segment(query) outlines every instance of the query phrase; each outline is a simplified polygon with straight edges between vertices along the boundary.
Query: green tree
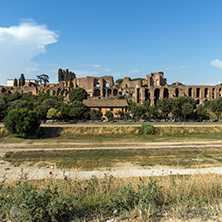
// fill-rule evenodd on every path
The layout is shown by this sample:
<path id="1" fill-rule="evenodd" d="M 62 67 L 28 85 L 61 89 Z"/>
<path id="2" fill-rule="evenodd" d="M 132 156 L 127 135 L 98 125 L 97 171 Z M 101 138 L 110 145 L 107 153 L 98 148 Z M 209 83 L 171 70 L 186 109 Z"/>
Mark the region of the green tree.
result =
<path id="1" fill-rule="evenodd" d="M 156 120 L 159 115 L 159 112 L 157 106 L 153 105 L 152 104 L 149 108 L 149 113 L 152 117 L 153 115 L 154 120 L 155 118 Z"/>
<path id="2" fill-rule="evenodd" d="M 87 99 L 87 93 L 85 89 L 81 88 L 75 88 L 70 92 L 69 96 L 69 100 L 72 102 L 77 101 L 83 101 L 83 99 Z"/>
<path id="3" fill-rule="evenodd" d="M 19 79 L 19 86 L 24 86 L 25 84 L 25 78 L 23 73 L 22 73 Z"/>
<path id="4" fill-rule="evenodd" d="M 50 108 L 47 112 L 47 116 L 45 116 L 49 119 L 53 119 L 53 120 L 57 118 L 60 118 L 61 117 L 61 113 L 58 109 L 52 108 Z"/>
<path id="5" fill-rule="evenodd" d="M 58 69 L 58 82 L 63 81 L 64 81 L 64 73 L 62 69 L 60 69 L 62 68 Z"/>
<path id="6" fill-rule="evenodd" d="M 211 101 L 211 105 L 210 107 L 212 112 L 216 115 L 217 121 L 219 121 L 219 118 L 222 112 L 222 97 L 218 97 L 220 98 L 217 98 Z"/>
<path id="7" fill-rule="evenodd" d="M 0 120 L 4 119 L 5 115 L 6 117 L 7 111 L 7 105 L 5 101 L 6 100 L 0 99 Z"/>
<path id="8" fill-rule="evenodd" d="M 162 100 L 158 100 L 157 102 L 157 106 L 162 113 L 165 118 L 166 119 L 169 114 L 170 113 L 172 109 L 171 100 L 170 100 L 167 98 L 163 98 Z"/>
<path id="9" fill-rule="evenodd" d="M 16 88 L 18 85 L 18 81 L 16 77 L 14 80 L 13 86 L 14 85 Z"/>
<path id="10" fill-rule="evenodd" d="M 123 79 L 117 79 L 115 82 L 116 85 L 119 89 L 120 87 L 120 86 L 123 81 Z"/>
<path id="11" fill-rule="evenodd" d="M 90 111 L 90 115 L 94 120 L 94 118 L 99 119 L 103 116 L 102 112 L 99 110 L 93 109 Z"/>
<path id="12" fill-rule="evenodd" d="M 187 116 L 193 113 L 194 112 L 194 108 L 192 104 L 190 103 L 184 103 L 182 106 L 182 110 L 181 111 L 183 115 L 184 119 L 185 120 Z"/>
<path id="13" fill-rule="evenodd" d="M 170 98 L 171 108 L 171 110 L 174 116 L 174 118 L 179 118 L 180 120 L 183 115 L 183 110 L 182 106 L 187 103 L 191 104 L 193 108 L 192 107 L 193 112 L 196 106 L 196 103 L 194 99 L 188 96 L 182 96 L 184 97 L 180 97 Z"/>
<path id="14" fill-rule="evenodd" d="M 208 116 L 208 114 L 207 110 L 204 105 L 201 104 L 197 105 L 196 111 L 195 109 L 197 115 L 200 120 L 202 120 L 202 118 L 205 118 L 203 117 Z"/>
<path id="15" fill-rule="evenodd" d="M 131 111 L 131 113 L 137 117 L 137 120 L 139 120 L 143 114 L 144 115 L 146 113 L 146 109 L 145 108 L 142 104 L 140 104 L 132 106 Z"/>
<path id="16" fill-rule="evenodd" d="M 27 108 L 23 108 L 21 109 L 17 109 L 11 110 L 5 118 L 4 121 L 4 125 L 7 130 L 10 134 L 15 134 L 19 136 L 19 137 L 23 137 L 25 138 L 29 136 L 34 134 L 38 128 L 40 124 L 40 120 L 36 112 L 34 111 L 32 111 Z"/>
<path id="17" fill-rule="evenodd" d="M 113 112 L 109 111 L 106 111 L 105 116 L 110 120 L 113 116 Z"/>
<path id="18" fill-rule="evenodd" d="M 118 121 L 119 119 L 120 118 L 124 116 L 124 112 L 120 110 L 119 110 L 114 114 L 118 116 Z"/>
<path id="19" fill-rule="evenodd" d="M 39 83 L 40 81 L 40 83 L 44 82 L 44 84 L 49 83 L 49 76 L 47 74 L 44 74 L 36 76 Z"/>

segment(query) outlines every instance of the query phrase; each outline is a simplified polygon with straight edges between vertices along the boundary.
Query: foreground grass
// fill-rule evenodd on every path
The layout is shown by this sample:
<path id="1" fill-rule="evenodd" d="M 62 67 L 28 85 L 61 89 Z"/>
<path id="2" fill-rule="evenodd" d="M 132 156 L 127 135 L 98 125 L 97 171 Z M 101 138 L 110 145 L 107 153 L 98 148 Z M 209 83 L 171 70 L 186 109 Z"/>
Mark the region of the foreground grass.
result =
<path id="1" fill-rule="evenodd" d="M 202 175 L 154 177 L 146 178 L 131 178 L 125 179 L 115 178 L 111 175 L 104 175 L 103 179 L 92 178 L 84 181 L 79 181 L 78 178 L 72 180 L 67 177 L 64 172 L 63 178 L 55 180 L 54 178 L 55 171 L 51 171 L 47 180 L 28 181 L 29 175 L 21 174 L 20 179 L 13 183 L 7 183 L 7 179 L 0 184 L 0 217 L 9 219 L 10 215 L 9 213 L 12 208 L 16 209 L 16 213 L 11 221 L 89 221 L 93 219 L 99 219 L 96 221 L 105 221 L 110 218 L 127 219 L 138 221 L 158 221 L 173 218 L 189 219 L 197 217 L 203 220 L 221 214 L 222 194 L 222 177 L 215 174 Z"/>
<path id="2" fill-rule="evenodd" d="M 191 168 L 210 166 L 222 166 L 222 150 L 219 148 L 188 148 L 150 149 L 146 149 L 108 150 L 72 150 L 68 151 L 64 150 L 58 151 L 57 150 L 51 151 L 34 151 L 12 152 L 7 152 L 3 159 L 16 166 L 25 163 L 34 164 L 38 163 L 39 167 L 54 164 L 59 168 L 74 168 L 88 170 L 121 166 L 125 164 L 129 164 L 146 167 L 160 165 L 167 166 Z"/>

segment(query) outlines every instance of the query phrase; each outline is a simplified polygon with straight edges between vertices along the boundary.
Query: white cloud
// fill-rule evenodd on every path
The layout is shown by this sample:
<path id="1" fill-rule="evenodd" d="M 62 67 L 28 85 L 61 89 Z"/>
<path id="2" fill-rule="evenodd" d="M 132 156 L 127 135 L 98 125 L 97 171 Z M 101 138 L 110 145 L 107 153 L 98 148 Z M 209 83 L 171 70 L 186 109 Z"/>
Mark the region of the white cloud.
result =
<path id="1" fill-rule="evenodd" d="M 0 27 L 0 80 L 6 82 L 6 78 L 18 78 L 22 72 L 24 73 L 26 78 L 29 78 L 29 72 L 32 72 L 39 69 L 38 64 L 32 61 L 32 58 L 42 53 L 46 52 L 45 46 L 54 43 L 58 41 L 58 35 L 54 31 L 50 31 L 45 25 L 40 25 L 36 24 L 33 20 L 28 20 L 23 22 L 17 26 L 13 26 L 6 28 Z M 4 82 L 0 82 L 1 85 Z"/>
<path id="2" fill-rule="evenodd" d="M 214 60 L 213 59 L 210 63 L 212 66 L 222 69 L 222 61 L 221 61 L 218 59 Z"/>
<path id="3" fill-rule="evenodd" d="M 164 69 L 166 70 L 174 70 L 183 69 L 187 67 L 185 66 L 182 66 L 178 67 L 170 67 Z"/>
<path id="4" fill-rule="evenodd" d="M 128 73 L 130 74 L 139 72 L 139 69 L 135 69 L 137 70 L 130 70 Z"/>
<path id="5" fill-rule="evenodd" d="M 103 69 L 106 71 L 110 71 L 110 69 L 106 68 Z"/>
<path id="6" fill-rule="evenodd" d="M 77 78 L 79 78 L 89 76 L 100 76 L 100 73 L 95 71 L 81 70 L 75 70 L 75 72 L 77 76 Z"/>
<path id="7" fill-rule="evenodd" d="M 95 68 L 99 68 L 101 66 L 99 65 L 93 64 L 92 66 Z"/>

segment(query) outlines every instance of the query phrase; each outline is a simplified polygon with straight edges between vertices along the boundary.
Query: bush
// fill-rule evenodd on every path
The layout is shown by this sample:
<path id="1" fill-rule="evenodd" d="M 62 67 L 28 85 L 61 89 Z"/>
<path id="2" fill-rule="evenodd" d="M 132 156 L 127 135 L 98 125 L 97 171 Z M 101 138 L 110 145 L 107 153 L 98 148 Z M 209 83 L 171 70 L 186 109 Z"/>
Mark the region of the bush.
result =
<path id="1" fill-rule="evenodd" d="M 153 125 L 149 123 L 143 123 L 141 126 L 141 127 L 143 130 L 145 134 L 152 135 L 154 134 L 155 130 Z"/>
<path id="2" fill-rule="evenodd" d="M 38 116 L 36 112 L 34 111 L 32 111 L 27 108 L 23 108 L 21 109 L 15 109 L 11 110 L 5 118 L 4 121 L 4 125 L 7 130 L 9 134 L 16 134 L 20 137 L 24 137 L 24 138 L 35 133 L 38 128 L 40 124 L 40 121 Z"/>

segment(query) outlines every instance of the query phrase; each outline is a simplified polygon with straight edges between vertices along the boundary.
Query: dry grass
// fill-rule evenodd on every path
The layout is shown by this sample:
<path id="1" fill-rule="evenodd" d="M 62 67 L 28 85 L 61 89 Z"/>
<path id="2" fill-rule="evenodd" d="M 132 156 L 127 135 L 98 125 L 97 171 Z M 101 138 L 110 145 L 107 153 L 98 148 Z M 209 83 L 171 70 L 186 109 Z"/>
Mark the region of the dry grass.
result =
<path id="1" fill-rule="evenodd" d="M 20 163 L 33 163 L 31 164 L 39 163 L 39 166 L 44 166 L 48 163 L 54 163 L 59 168 L 73 168 L 90 170 L 95 169 L 114 167 L 119 166 L 119 164 L 130 163 L 136 166 L 140 166 L 147 167 L 159 165 L 165 166 L 189 168 L 203 167 L 222 166 L 222 150 L 218 148 L 180 148 L 150 149 L 146 149 L 133 149 L 119 150 L 115 149 L 111 150 L 71 150 L 69 151 L 65 150 L 43 151 L 13 152 L 9 152 L 4 156 L 4 160 L 9 162 L 13 165 L 17 165 Z"/>

